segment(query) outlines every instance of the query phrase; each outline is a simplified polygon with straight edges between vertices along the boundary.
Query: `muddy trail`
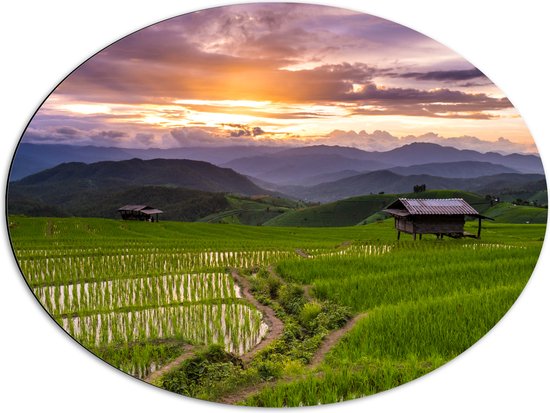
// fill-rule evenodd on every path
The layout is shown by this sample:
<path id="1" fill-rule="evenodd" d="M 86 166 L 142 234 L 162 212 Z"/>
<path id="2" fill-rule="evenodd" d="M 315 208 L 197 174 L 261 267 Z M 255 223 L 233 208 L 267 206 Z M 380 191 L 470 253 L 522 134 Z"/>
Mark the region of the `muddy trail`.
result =
<path id="1" fill-rule="evenodd" d="M 324 359 L 327 353 L 338 343 L 340 339 L 356 325 L 358 321 L 362 319 L 367 316 L 367 313 L 361 313 L 348 320 L 347 323 L 341 328 L 333 331 L 326 336 L 323 340 L 320 346 L 314 354 L 308 366 L 311 370 L 312 369 L 316 368 Z"/>
<path id="2" fill-rule="evenodd" d="M 284 324 L 276 315 L 272 308 L 257 301 L 250 291 L 251 287 L 249 281 L 244 277 L 240 275 L 236 269 L 232 269 L 231 274 L 236 283 L 241 287 L 241 294 L 244 298 L 255 306 L 264 316 L 264 320 L 268 326 L 268 331 L 265 337 L 252 349 L 241 356 L 241 360 L 246 364 L 250 362 L 257 353 L 282 335 L 284 328 Z"/>
<path id="3" fill-rule="evenodd" d="M 159 369 L 151 373 L 146 377 L 142 380 L 148 383 L 152 383 L 166 373 L 171 370 L 179 366 L 185 360 L 192 357 L 198 349 L 198 346 L 189 345 L 185 345 L 183 353 L 175 359 L 170 362 Z"/>
<path id="4" fill-rule="evenodd" d="M 367 313 L 360 313 L 347 321 L 345 325 L 341 328 L 333 331 L 326 336 L 306 367 L 306 374 L 301 378 L 304 378 L 311 374 L 316 375 L 321 375 L 324 373 L 314 371 L 322 362 L 327 354 L 340 340 L 344 335 L 348 332 L 362 319 L 367 316 Z M 231 404 L 236 404 L 242 401 L 264 389 L 282 383 L 300 379 L 300 377 L 284 377 L 280 379 L 272 382 L 261 382 L 241 389 L 237 392 L 226 395 L 219 400 L 220 403 Z M 311 293 L 312 285 L 304 285 L 304 295 L 308 301 L 314 300 Z M 277 274 L 273 266 L 269 266 L 268 270 L 271 274 L 284 282 L 281 276 Z"/>
<path id="5" fill-rule="evenodd" d="M 349 320 L 342 328 L 333 331 L 326 336 L 318 350 L 315 353 L 310 362 L 306 367 L 306 371 L 304 375 L 296 377 L 284 377 L 275 381 L 258 383 L 248 387 L 243 388 L 239 391 L 235 393 L 229 394 L 221 398 L 218 402 L 228 404 L 236 404 L 242 401 L 266 388 L 274 386 L 278 384 L 291 382 L 297 380 L 304 379 L 311 375 L 319 377 L 325 373 L 321 371 L 316 372 L 314 371 L 321 363 L 324 359 L 327 353 L 338 343 L 341 338 L 355 326 L 358 321 L 367 316 L 367 313 L 361 313 Z"/>

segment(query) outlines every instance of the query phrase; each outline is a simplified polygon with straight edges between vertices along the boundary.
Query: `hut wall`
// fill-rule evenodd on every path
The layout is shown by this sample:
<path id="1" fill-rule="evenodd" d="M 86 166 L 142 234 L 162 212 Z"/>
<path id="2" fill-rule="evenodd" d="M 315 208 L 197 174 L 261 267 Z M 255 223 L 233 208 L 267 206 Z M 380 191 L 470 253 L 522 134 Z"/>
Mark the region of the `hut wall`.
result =
<path id="1" fill-rule="evenodd" d="M 463 215 L 420 215 L 414 217 L 414 232 L 427 234 L 428 233 L 462 233 L 464 230 L 464 224 L 465 220 Z"/>
<path id="2" fill-rule="evenodd" d="M 395 228 L 399 231 L 407 233 L 429 234 L 446 233 L 462 233 L 464 230 L 464 224 L 465 220 L 463 215 L 415 215 L 417 216 L 399 217 L 395 217 Z"/>
<path id="3" fill-rule="evenodd" d="M 139 221 L 147 220 L 149 217 L 145 214 L 142 213 L 138 211 L 120 211 L 122 219 L 125 220 L 141 220 Z"/>
<path id="4" fill-rule="evenodd" d="M 412 222 L 410 217 L 395 217 L 395 228 L 400 231 L 407 233 L 413 233 L 414 231 L 413 222 Z"/>

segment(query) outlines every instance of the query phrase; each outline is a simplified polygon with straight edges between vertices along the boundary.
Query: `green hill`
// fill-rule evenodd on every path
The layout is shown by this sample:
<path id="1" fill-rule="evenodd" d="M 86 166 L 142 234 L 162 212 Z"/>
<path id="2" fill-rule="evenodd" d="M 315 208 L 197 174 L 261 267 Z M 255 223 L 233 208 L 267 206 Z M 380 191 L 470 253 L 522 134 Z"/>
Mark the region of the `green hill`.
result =
<path id="1" fill-rule="evenodd" d="M 528 190 L 529 188 L 522 187 L 521 190 L 499 194 L 498 196 L 502 202 L 515 202 L 518 200 L 525 201 L 538 204 L 537 206 L 548 206 L 548 197 L 547 190 L 537 190 L 536 188 L 533 190 Z"/>
<path id="2" fill-rule="evenodd" d="M 271 226 L 324 227 L 356 225 L 362 223 L 374 214 L 378 213 L 395 199 L 400 197 L 417 198 L 463 198 L 481 213 L 490 206 L 488 201 L 482 196 L 464 191 L 448 190 L 434 190 L 418 193 L 367 195 L 349 198 L 334 202 L 287 212 L 264 223 L 264 225 Z"/>
<path id="3" fill-rule="evenodd" d="M 484 215 L 494 218 L 496 222 L 509 223 L 541 223 L 545 224 L 547 221 L 547 209 L 538 207 L 519 205 L 515 205 L 511 203 L 503 202 L 490 208 L 484 212 Z"/>
<path id="4" fill-rule="evenodd" d="M 248 198 L 235 196 L 227 196 L 229 207 L 224 211 L 208 215 L 198 220 L 200 222 L 223 223 L 254 225 L 261 225 L 267 221 L 294 209 L 303 204 L 282 198 L 278 198 L 267 196 L 252 197 Z"/>
<path id="5" fill-rule="evenodd" d="M 32 198 L 48 204 L 60 205 L 73 199 L 83 192 L 97 192 L 102 193 L 120 191 L 124 189 L 147 186 L 161 186 L 211 192 L 237 193 L 247 195 L 269 194 L 269 192 L 257 186 L 246 177 L 226 168 L 221 168 L 207 162 L 188 160 L 162 159 L 144 160 L 132 159 L 124 161 L 108 161 L 89 164 L 75 162 L 62 164 L 9 184 L 9 191 Z"/>
<path id="6" fill-rule="evenodd" d="M 165 211 L 163 218 L 168 220 L 193 221 L 206 216 L 237 208 L 226 195 L 230 193 L 244 194 L 246 196 L 258 197 L 264 194 L 273 194 L 257 186 L 247 178 L 229 169 L 221 168 L 206 162 L 188 160 L 158 159 L 148 160 L 133 159 L 125 161 L 109 161 L 90 164 L 80 163 L 66 163 L 8 184 L 8 209 L 10 214 L 22 214 L 32 216 L 73 216 L 115 218 L 119 207 L 129 204 L 141 204 L 150 205 Z M 276 215 L 271 215 L 255 221 L 262 222 Z"/>
<path id="7" fill-rule="evenodd" d="M 248 197 L 160 186 L 145 186 L 115 191 L 96 191 L 92 194 L 88 191 L 76 194 L 69 200 L 58 207 L 37 201 L 14 192 L 9 194 L 9 213 L 17 215 L 59 217 L 72 216 L 85 217 L 120 218 L 117 209 L 126 204 L 149 205 L 163 210 L 162 220 L 184 221 L 189 222 L 195 221 L 221 223 L 229 223 L 251 225 L 260 225 L 266 221 L 304 204 L 282 198 L 267 196 L 254 196 Z"/>
<path id="8" fill-rule="evenodd" d="M 221 193 L 214 193 L 177 188 L 173 188 L 158 186 L 145 186 L 125 189 L 118 191 L 96 191 L 92 193 L 86 191 L 75 195 L 70 199 L 58 206 L 30 199 L 15 192 L 9 192 L 8 197 L 8 210 L 10 214 L 33 216 L 46 216 L 55 217 L 72 216 L 87 217 L 120 218 L 117 209 L 126 204 L 141 205 L 150 205 L 165 211 L 161 219 L 179 221 L 193 221 L 206 215 L 226 210 L 231 206 L 225 195 Z"/>

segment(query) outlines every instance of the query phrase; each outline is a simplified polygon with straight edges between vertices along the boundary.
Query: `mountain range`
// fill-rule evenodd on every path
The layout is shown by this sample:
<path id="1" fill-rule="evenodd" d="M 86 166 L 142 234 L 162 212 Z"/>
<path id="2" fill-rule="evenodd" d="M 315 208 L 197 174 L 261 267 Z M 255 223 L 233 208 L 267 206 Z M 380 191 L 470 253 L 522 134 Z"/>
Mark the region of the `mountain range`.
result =
<path id="1" fill-rule="evenodd" d="M 199 160 L 215 164 L 222 164 L 238 157 L 247 156 L 256 156 L 274 152 L 281 149 L 268 146 L 232 146 L 221 149 L 209 147 L 193 147 L 162 149 L 156 148 L 145 149 L 70 145 L 60 144 L 41 144 L 21 143 L 17 148 L 10 174 L 10 181 L 16 181 L 30 175 L 58 165 L 62 163 L 75 162 L 93 163 L 103 161 L 118 161 L 136 158 L 144 160 L 159 159 L 178 159 Z"/>
<path id="2" fill-rule="evenodd" d="M 503 173 L 530 173 L 543 174 L 542 162 L 538 156 L 517 154 L 503 155 L 496 153 L 482 153 L 470 150 L 464 150 L 427 143 L 414 143 L 386 152 L 368 152 L 353 148 L 334 146 L 314 146 L 291 149 L 264 155 L 238 158 L 224 164 L 238 172 L 271 184 L 309 186 L 351 176 L 373 171 L 397 169 L 398 173 L 406 175 L 426 173 L 453 178 L 475 177 Z M 320 175 L 325 177 L 326 181 L 320 181 Z M 415 168 L 411 166 L 423 166 Z"/>
<path id="3" fill-rule="evenodd" d="M 146 160 L 161 158 L 199 160 L 230 168 L 242 174 L 276 185 L 300 185 L 309 186 L 350 176 L 353 172 L 362 173 L 371 171 L 437 163 L 477 162 L 502 166 L 510 170 L 497 170 L 486 164 L 477 176 L 506 172 L 533 173 L 543 173 L 542 162 L 538 156 L 517 154 L 505 155 L 491 152 L 482 153 L 471 150 L 461 150 L 429 143 L 413 143 L 385 152 L 369 152 L 349 147 L 320 145 L 292 148 L 264 146 L 193 147 L 164 149 L 152 148 L 146 149 L 61 145 L 46 145 L 22 143 L 17 149 L 10 174 L 10 181 L 15 181 L 61 163 L 74 162 L 94 163 L 101 161 L 117 161 L 135 158 Z M 463 177 L 464 168 L 444 168 L 448 177 Z M 426 170 L 413 173 L 430 173 Z M 323 181 L 323 175 L 328 175 L 328 179 Z M 456 170 L 457 174 L 452 176 L 452 170 Z M 399 169 L 399 173 L 410 174 Z M 493 171 L 486 171 L 489 166 Z"/>
<path id="4" fill-rule="evenodd" d="M 254 199 L 248 207 L 247 201 L 227 201 L 226 195 L 281 197 L 313 203 L 334 201 L 360 195 L 409 193 L 416 185 L 425 185 L 427 189 L 472 191 L 481 195 L 506 196 L 509 200 L 537 193 L 541 206 L 546 204 L 546 183 L 540 158 L 533 155 L 504 155 L 463 150 L 431 144 L 416 143 L 386 152 L 367 152 L 354 148 L 322 145 L 296 148 L 249 147 L 173 149 L 170 153 L 159 150 L 130 150 L 115 148 L 86 148 L 63 145 L 20 145 L 10 178 L 8 197 L 8 212 L 35 215 L 55 215 L 114 216 L 119 205 L 135 203 L 148 203 L 167 211 L 166 218 L 182 220 L 193 220 L 211 216 L 213 221 L 245 218 L 250 222 L 260 223 L 269 216 L 277 218 L 283 211 L 278 203 L 256 205 Z M 79 156 L 85 161 L 61 163 L 18 180 L 13 179 L 22 169 L 22 159 L 36 159 L 48 163 Z M 133 159 L 92 162 L 95 157 L 122 157 L 132 155 L 133 151 L 141 151 L 143 158 L 159 152 L 174 157 L 187 155 L 215 158 L 219 165 L 205 161 L 185 159 Z M 255 212 L 241 212 L 252 208 Z"/>

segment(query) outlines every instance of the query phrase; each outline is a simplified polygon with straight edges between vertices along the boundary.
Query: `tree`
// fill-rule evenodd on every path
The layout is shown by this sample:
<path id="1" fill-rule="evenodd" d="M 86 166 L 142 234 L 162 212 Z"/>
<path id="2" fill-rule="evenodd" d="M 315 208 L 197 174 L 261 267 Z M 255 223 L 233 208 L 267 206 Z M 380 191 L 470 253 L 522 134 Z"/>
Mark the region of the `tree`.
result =
<path id="1" fill-rule="evenodd" d="M 425 192 L 426 190 L 426 184 L 421 184 L 423 185 L 414 185 L 413 189 L 415 194 L 416 193 Z"/>

